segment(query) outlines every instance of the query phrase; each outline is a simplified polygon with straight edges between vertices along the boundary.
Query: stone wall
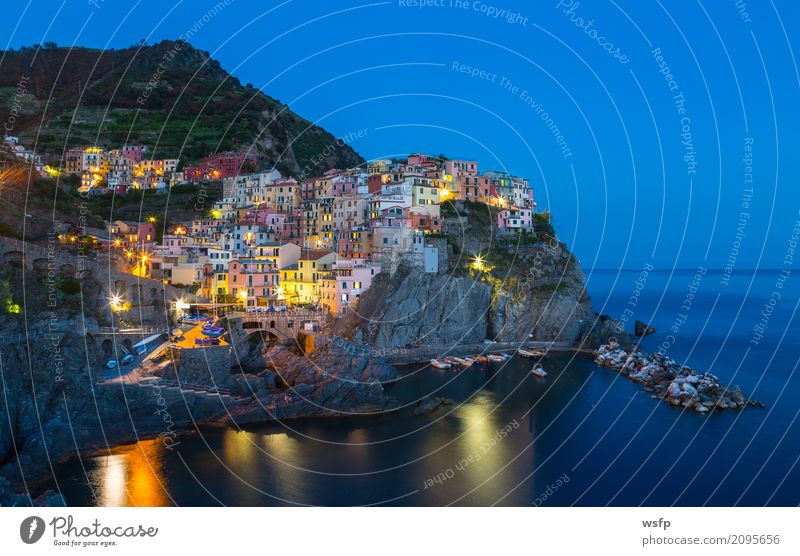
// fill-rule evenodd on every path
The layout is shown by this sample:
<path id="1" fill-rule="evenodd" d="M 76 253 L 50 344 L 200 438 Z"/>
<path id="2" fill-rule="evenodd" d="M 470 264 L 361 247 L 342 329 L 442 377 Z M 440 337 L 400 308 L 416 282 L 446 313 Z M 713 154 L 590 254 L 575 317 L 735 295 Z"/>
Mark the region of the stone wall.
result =
<path id="1" fill-rule="evenodd" d="M 198 385 L 227 387 L 231 380 L 231 346 L 207 346 L 181 350 L 178 362 L 177 376 L 181 383 Z"/>

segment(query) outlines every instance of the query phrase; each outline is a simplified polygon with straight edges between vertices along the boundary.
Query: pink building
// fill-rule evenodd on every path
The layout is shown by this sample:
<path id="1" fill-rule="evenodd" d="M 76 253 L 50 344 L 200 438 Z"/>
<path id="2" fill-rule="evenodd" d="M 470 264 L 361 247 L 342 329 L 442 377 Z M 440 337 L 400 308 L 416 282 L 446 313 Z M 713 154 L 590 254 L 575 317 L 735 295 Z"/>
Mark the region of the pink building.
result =
<path id="1" fill-rule="evenodd" d="M 374 276 L 380 272 L 380 268 L 376 265 L 372 265 L 361 261 L 340 261 L 335 262 L 332 272 L 322 277 L 320 292 L 320 303 L 327 308 L 334 315 L 338 316 L 343 315 L 356 307 L 361 295 L 371 286 Z"/>
<path id="2" fill-rule="evenodd" d="M 244 303 L 246 307 L 255 307 L 257 304 L 256 297 L 268 297 L 274 294 L 279 284 L 279 271 L 271 259 L 237 259 L 228 262 L 228 288 L 229 294 Z"/>
<path id="3" fill-rule="evenodd" d="M 478 173 L 478 163 L 474 161 L 460 160 L 449 160 L 445 162 L 445 173 L 454 176 L 463 175 L 476 176 Z"/>
<path id="4" fill-rule="evenodd" d="M 343 174 L 345 175 L 338 176 L 332 179 L 331 188 L 331 192 L 333 196 L 337 196 L 353 195 L 358 193 L 358 188 L 360 180 L 359 175 Z"/>
<path id="5" fill-rule="evenodd" d="M 259 224 L 269 226 L 275 224 L 270 224 L 271 218 L 275 216 L 277 212 L 274 208 L 267 206 L 262 206 L 260 207 L 255 207 L 247 211 L 245 219 L 247 220 L 251 220 Z"/>
<path id="6" fill-rule="evenodd" d="M 191 228 L 191 233 L 194 235 L 209 235 L 215 232 L 220 232 L 225 224 L 225 221 L 221 219 L 197 219 L 192 221 Z"/>
<path id="7" fill-rule="evenodd" d="M 515 231 L 516 230 L 527 230 L 532 229 L 533 225 L 532 217 L 533 211 L 529 209 L 521 209 L 513 208 L 500 211 L 498 215 L 498 228 L 501 230 Z"/>
<path id="8" fill-rule="evenodd" d="M 187 167 L 184 171 L 184 176 L 187 180 L 220 179 L 239 175 L 253 170 L 258 168 L 258 163 L 257 154 L 249 152 L 242 151 L 240 152 L 227 152 L 217 153 L 207 156 L 199 163 L 193 166 Z"/>
<path id="9" fill-rule="evenodd" d="M 142 161 L 143 156 L 147 149 L 141 145 L 125 145 L 119 149 L 122 156 L 134 161 Z"/>

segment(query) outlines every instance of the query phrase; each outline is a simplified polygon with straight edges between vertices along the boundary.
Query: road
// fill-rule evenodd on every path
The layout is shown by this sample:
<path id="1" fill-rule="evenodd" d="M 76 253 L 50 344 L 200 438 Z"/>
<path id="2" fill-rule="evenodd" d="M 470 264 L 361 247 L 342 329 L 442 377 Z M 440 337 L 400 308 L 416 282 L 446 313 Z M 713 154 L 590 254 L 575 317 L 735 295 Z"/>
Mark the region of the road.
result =
<path id="1" fill-rule="evenodd" d="M 180 341 L 176 342 L 174 345 L 182 349 L 193 349 L 199 347 L 203 347 L 195 344 L 195 339 L 201 338 L 199 339 L 208 338 L 201 333 L 202 328 L 202 324 L 201 324 L 184 331 L 183 335 Z M 229 344 L 223 339 L 219 338 L 220 342 L 219 345 L 224 346 Z"/>

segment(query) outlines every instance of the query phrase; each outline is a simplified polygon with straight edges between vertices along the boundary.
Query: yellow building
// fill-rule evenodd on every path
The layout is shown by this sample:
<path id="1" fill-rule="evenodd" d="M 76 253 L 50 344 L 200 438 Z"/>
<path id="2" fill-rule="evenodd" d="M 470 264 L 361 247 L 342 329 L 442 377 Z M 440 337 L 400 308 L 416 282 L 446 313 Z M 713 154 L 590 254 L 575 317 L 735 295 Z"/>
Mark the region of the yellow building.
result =
<path id="1" fill-rule="evenodd" d="M 439 205 L 441 200 L 442 192 L 442 183 L 438 179 L 418 178 L 414 178 L 412 190 L 412 204 L 416 206 L 424 206 Z"/>
<path id="2" fill-rule="evenodd" d="M 319 303 L 322 282 L 322 278 L 331 271 L 333 264 L 336 260 L 336 252 L 324 250 L 310 250 L 302 253 L 297 263 L 284 268 L 280 270 L 281 290 L 289 304 L 314 303 Z"/>

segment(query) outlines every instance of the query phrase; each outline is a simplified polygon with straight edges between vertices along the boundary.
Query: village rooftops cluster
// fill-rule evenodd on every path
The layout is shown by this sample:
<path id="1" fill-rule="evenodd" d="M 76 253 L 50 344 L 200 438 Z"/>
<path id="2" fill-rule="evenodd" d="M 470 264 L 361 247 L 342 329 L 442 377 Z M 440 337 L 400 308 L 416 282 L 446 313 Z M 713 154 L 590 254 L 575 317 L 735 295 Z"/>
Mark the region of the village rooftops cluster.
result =
<path id="1" fill-rule="evenodd" d="M 158 244 L 151 223 L 117 222 L 109 224 L 108 246 L 123 249 L 132 273 L 192 289 L 202 301 L 235 304 L 254 311 L 291 305 L 323 306 L 337 316 L 352 309 L 380 271 L 394 272 L 402 260 L 427 272 L 438 273 L 439 250 L 442 246 L 442 202 L 473 201 L 497 207 L 497 224 L 505 234 L 531 229 L 536 205 L 528 180 L 500 172 L 479 173 L 476 161 L 440 159 L 416 153 L 405 160 L 379 160 L 350 170 L 330 170 L 321 176 L 303 180 L 285 179 L 276 169 L 223 178 L 223 197 L 204 217 L 174 225 Z"/>
<path id="2" fill-rule="evenodd" d="M 74 147 L 65 151 L 60 159 L 46 165 L 39 154 L 24 147 L 16 136 L 6 136 L 1 147 L 29 165 L 43 176 L 74 175 L 81 177 L 80 193 L 88 195 L 99 195 L 111 193 L 124 194 L 129 188 L 140 189 L 153 189 L 165 191 L 176 184 L 223 179 L 258 169 L 258 159 L 256 155 L 245 151 L 237 152 L 221 152 L 208 155 L 198 163 L 179 171 L 179 160 L 175 158 L 151 158 L 149 147 L 142 145 L 126 145 L 111 149 L 95 146 Z"/>

